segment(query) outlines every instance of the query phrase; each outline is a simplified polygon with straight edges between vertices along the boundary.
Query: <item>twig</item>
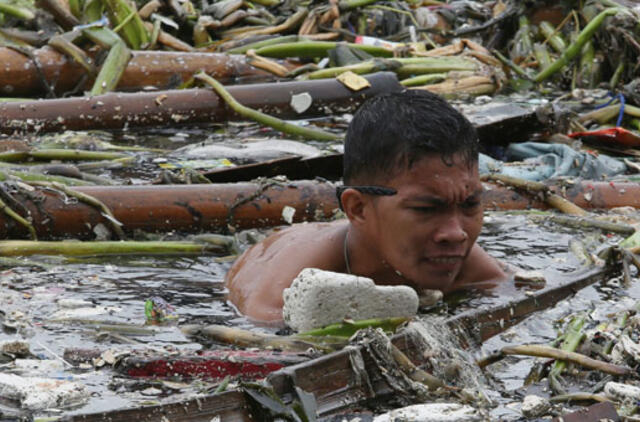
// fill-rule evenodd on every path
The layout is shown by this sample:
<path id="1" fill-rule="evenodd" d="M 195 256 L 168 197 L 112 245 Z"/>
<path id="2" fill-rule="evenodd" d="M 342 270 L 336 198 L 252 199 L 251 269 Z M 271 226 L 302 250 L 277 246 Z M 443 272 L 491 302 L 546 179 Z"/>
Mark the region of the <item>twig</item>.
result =
<path id="1" fill-rule="evenodd" d="M 600 402 L 611 401 L 608 397 L 601 395 L 585 392 L 576 392 L 574 393 L 562 394 L 551 397 L 549 400 L 554 403 L 564 402 L 587 401 L 593 401 Z"/>
<path id="2" fill-rule="evenodd" d="M 619 234 L 631 235 L 636 231 L 632 226 L 625 224 L 615 223 L 607 221 L 603 221 L 591 218 L 578 216 L 564 215 L 550 213 L 548 214 L 539 216 L 535 215 L 531 217 L 536 220 L 547 219 L 552 221 L 555 223 L 574 228 L 595 228 L 606 232 L 621 233 Z"/>
<path id="3" fill-rule="evenodd" d="M 587 368 L 601 371 L 611 375 L 624 376 L 634 372 L 631 368 L 617 365 L 593 359 L 579 353 L 565 351 L 547 346 L 541 345 L 518 345 L 514 346 L 506 346 L 499 351 L 503 355 L 521 355 L 559 359 L 583 366 Z"/>
<path id="4" fill-rule="evenodd" d="M 443 381 L 438 378 L 415 366 L 411 360 L 391 342 L 391 354 L 396 362 L 410 379 L 425 385 L 432 391 L 442 387 L 447 387 Z"/>
<path id="5" fill-rule="evenodd" d="M 550 191 L 549 187 L 544 184 L 544 183 L 526 180 L 499 174 L 486 174 L 481 176 L 481 180 L 486 181 L 488 180 L 501 182 L 506 185 L 525 190 L 531 192 L 542 193 L 547 204 L 567 214 L 581 216 L 587 215 L 587 212 L 573 203 Z"/>

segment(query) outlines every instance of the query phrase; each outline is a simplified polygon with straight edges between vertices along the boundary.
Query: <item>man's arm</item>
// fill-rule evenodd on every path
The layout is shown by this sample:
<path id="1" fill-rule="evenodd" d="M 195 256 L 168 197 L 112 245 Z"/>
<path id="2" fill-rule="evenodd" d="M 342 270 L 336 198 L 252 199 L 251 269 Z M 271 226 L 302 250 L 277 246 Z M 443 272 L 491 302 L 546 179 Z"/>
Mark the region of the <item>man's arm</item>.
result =
<path id="1" fill-rule="evenodd" d="M 262 242 L 251 247 L 240 257 L 228 272 L 225 281 L 229 293 L 228 298 L 240 312 L 250 318 L 261 321 L 275 321 L 282 320 L 283 290 L 289 286 L 302 269 L 310 267 L 339 272 L 345 270 L 340 266 L 344 264 L 341 246 L 345 228 L 344 224 L 324 223 L 311 223 L 303 225 L 297 225 L 272 235 Z"/>

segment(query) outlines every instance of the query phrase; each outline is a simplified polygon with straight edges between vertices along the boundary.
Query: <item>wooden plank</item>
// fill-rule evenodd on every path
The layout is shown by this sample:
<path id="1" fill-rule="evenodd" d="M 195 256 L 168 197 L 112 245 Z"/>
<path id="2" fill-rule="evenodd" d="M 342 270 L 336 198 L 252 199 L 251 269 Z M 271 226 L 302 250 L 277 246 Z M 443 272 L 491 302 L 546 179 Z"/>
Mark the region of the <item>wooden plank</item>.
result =
<path id="1" fill-rule="evenodd" d="M 454 316 L 447 321 L 451 328 L 465 331 L 470 338 L 480 343 L 516 324 L 533 313 L 551 307 L 559 301 L 574 294 L 581 289 L 604 279 L 612 274 L 617 269 L 610 267 L 596 267 L 575 272 L 565 276 L 559 277 L 548 286 L 532 294 L 520 293 L 503 305 L 486 305 Z"/>
<path id="2" fill-rule="evenodd" d="M 239 391 L 230 391 L 222 393 L 179 402 L 161 405 L 147 406 L 111 411 L 77 415 L 65 417 L 61 421 L 70 422 L 157 422 L 165 421 L 180 422 L 210 422 L 214 416 L 219 416 L 221 421 L 230 422 L 250 422 L 254 420 L 248 409 L 248 403 L 244 393 Z"/>
<path id="3" fill-rule="evenodd" d="M 505 145 L 511 142 L 522 140 L 528 140 L 532 134 L 543 129 L 544 125 L 537 116 L 535 107 L 506 103 L 492 103 L 481 106 L 468 106 L 464 108 L 463 112 L 476 128 L 483 149 L 488 150 L 495 145 Z M 205 172 L 204 176 L 214 183 L 248 181 L 261 177 L 271 177 L 282 174 L 291 180 L 312 179 L 316 177 L 320 177 L 330 180 L 339 180 L 342 176 L 343 154 L 337 153 L 318 157 L 313 157 L 304 159 L 300 157 L 290 157 L 233 167 L 217 169 Z"/>

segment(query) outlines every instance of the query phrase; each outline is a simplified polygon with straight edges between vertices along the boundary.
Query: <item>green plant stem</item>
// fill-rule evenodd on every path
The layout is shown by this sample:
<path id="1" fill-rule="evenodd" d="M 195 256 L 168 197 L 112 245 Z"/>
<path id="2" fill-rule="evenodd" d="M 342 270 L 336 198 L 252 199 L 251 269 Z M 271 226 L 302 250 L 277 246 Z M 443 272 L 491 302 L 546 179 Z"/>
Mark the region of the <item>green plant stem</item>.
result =
<path id="1" fill-rule="evenodd" d="M 317 336 L 332 336 L 349 338 L 359 330 L 370 327 L 377 328 L 381 328 L 385 331 L 390 332 L 394 332 L 398 326 L 411 319 L 407 317 L 393 317 L 391 318 L 380 318 L 333 324 L 325 327 L 296 334 L 296 337 Z"/>
<path id="2" fill-rule="evenodd" d="M 125 0 L 103 0 L 105 7 L 109 12 L 111 24 L 119 28 L 122 35 L 122 39 L 126 42 L 128 46 L 136 50 L 140 49 L 149 42 L 149 35 L 141 19 L 138 15 L 135 9 L 131 8 Z"/>
<path id="3" fill-rule="evenodd" d="M 92 96 L 104 94 L 115 89 L 126 68 L 128 63 L 132 56 L 131 52 L 123 42 L 117 42 L 110 48 L 109 53 L 103 64 L 90 92 Z"/>
<path id="4" fill-rule="evenodd" d="M 570 353 L 574 352 L 585 337 L 582 328 L 586 319 L 586 314 L 581 314 L 572 318 L 572 319 L 567 326 L 565 339 L 560 346 L 560 351 Z M 566 361 L 557 359 L 550 371 L 548 377 L 550 386 L 556 393 L 565 394 L 565 392 L 557 381 L 558 378 L 564 370 L 566 366 Z"/>
<path id="5" fill-rule="evenodd" d="M 428 84 L 440 82 L 447 78 L 445 73 L 435 73 L 433 74 L 425 74 L 402 80 L 400 84 L 407 87 L 427 85 Z"/>
<path id="6" fill-rule="evenodd" d="M 338 135 L 320 130 L 306 128 L 289 123 L 282 120 L 244 106 L 235 100 L 224 87 L 224 86 L 204 72 L 200 72 L 194 77 L 210 85 L 217 94 L 236 112 L 244 117 L 254 120 L 257 122 L 288 134 L 305 138 L 326 141 L 337 141 L 343 138 Z"/>
<path id="7" fill-rule="evenodd" d="M 109 152 L 105 152 L 65 149 L 43 149 L 39 150 L 34 150 L 23 153 L 15 154 L 0 154 L 0 161 L 13 162 L 22 161 L 26 159 L 47 160 L 73 161 L 90 160 L 110 160 L 128 157 L 125 154 Z"/>
<path id="8" fill-rule="evenodd" d="M 85 51 L 81 49 L 63 36 L 55 35 L 48 41 L 48 45 L 65 54 L 72 58 L 77 63 L 84 68 L 88 75 L 93 78 L 96 74 L 96 69 L 93 64 L 93 60 L 89 58 Z"/>
<path id="9" fill-rule="evenodd" d="M 307 58 L 326 57 L 329 50 L 335 49 L 338 43 L 334 42 L 320 41 L 300 41 L 302 42 L 284 43 L 262 47 L 255 50 L 256 54 L 266 57 L 277 58 L 297 57 L 302 58 Z M 382 47 L 349 43 L 348 46 L 354 48 L 364 51 L 373 56 L 382 57 L 393 57 L 393 51 Z"/>
<path id="10" fill-rule="evenodd" d="M 31 20 L 35 18 L 35 13 L 31 9 L 21 6 L 11 4 L 5 1 L 0 0 L 0 12 L 14 17 L 20 19 L 27 20 Z"/>
<path id="11" fill-rule="evenodd" d="M 548 50 L 546 46 L 540 43 L 534 43 L 533 48 L 534 54 L 538 63 L 538 69 L 544 69 L 551 65 L 551 59 Z"/>
<path id="12" fill-rule="evenodd" d="M 31 239 L 34 241 L 37 241 L 37 236 L 36 231 L 33 225 L 27 220 L 18 214 L 8 206 L 5 202 L 0 199 L 0 210 L 6 214 L 9 217 L 15 221 L 19 224 L 25 227 L 29 231 Z"/>
<path id="13" fill-rule="evenodd" d="M 575 43 L 571 44 L 554 63 L 537 74 L 534 79 L 537 82 L 542 82 L 557 72 L 572 60 L 575 56 L 579 54 L 586 42 L 591 39 L 593 35 L 598 29 L 606 17 L 614 15 L 620 10 L 616 8 L 610 8 L 603 11 L 594 18 L 589 23 L 580 33 Z"/>
<path id="14" fill-rule="evenodd" d="M 90 241 L 86 242 L 72 241 L 38 241 L 6 240 L 0 242 L 0 256 L 58 255 L 69 256 L 124 255 L 130 254 L 143 255 L 166 254 L 194 254 L 217 253 L 222 252 L 220 247 L 197 242 L 175 241 L 155 241 L 151 242 L 141 241 Z"/>
<path id="15" fill-rule="evenodd" d="M 286 43 L 293 43 L 301 41 L 310 41 L 303 37 L 296 35 L 287 35 L 285 36 L 280 36 L 274 37 L 259 41 L 254 42 L 237 47 L 228 49 L 229 50 L 224 51 L 229 54 L 244 54 L 251 49 L 256 50 L 263 47 L 276 45 Z"/>
<path id="16" fill-rule="evenodd" d="M 90 182 L 70 177 L 49 175 L 27 171 L 24 171 L 9 169 L 0 171 L 0 181 L 4 181 L 12 179 L 19 179 L 27 183 L 36 182 L 55 182 L 71 186 L 86 186 L 95 184 Z"/>
<path id="17" fill-rule="evenodd" d="M 506 57 L 501 53 L 497 50 L 493 50 L 493 54 L 505 65 L 511 69 L 517 74 L 522 77 L 529 80 L 531 79 L 527 73 L 522 68 Z"/>
<path id="18" fill-rule="evenodd" d="M 335 67 L 332 67 L 311 72 L 306 75 L 306 79 L 320 79 L 333 78 L 345 72 L 349 71 L 358 74 L 367 74 L 377 72 L 383 70 L 393 70 L 398 68 L 401 66 L 398 62 L 390 60 L 379 60 L 368 61 L 351 65 Z"/>
<path id="19" fill-rule="evenodd" d="M 614 90 L 615 90 L 622 76 L 623 70 L 624 72 L 625 65 L 624 61 L 621 61 L 616 68 L 616 69 L 610 80 L 609 85 L 609 89 Z"/>
<path id="20" fill-rule="evenodd" d="M 271 7 L 279 5 L 281 2 L 281 0 L 248 0 L 252 3 L 254 3 L 267 7 Z"/>
<path id="21" fill-rule="evenodd" d="M 552 47 L 559 53 L 563 53 L 567 48 L 565 40 L 562 37 L 550 23 L 546 21 L 542 21 L 539 25 L 540 31 L 545 38 Z"/>

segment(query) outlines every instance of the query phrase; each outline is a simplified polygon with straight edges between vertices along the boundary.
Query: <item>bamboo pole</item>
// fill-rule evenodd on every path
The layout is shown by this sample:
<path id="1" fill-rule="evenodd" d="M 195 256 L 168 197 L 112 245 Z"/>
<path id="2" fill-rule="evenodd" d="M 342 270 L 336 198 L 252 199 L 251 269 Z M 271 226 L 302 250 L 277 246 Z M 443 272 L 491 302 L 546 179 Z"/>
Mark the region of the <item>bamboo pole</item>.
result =
<path id="1" fill-rule="evenodd" d="M 274 76 L 268 72 L 255 68 L 248 63 L 243 55 L 232 55 L 200 52 L 194 53 L 159 51 L 132 51 L 132 57 L 127 66 L 118 85 L 119 90 L 138 90 L 145 86 L 154 86 L 161 89 L 169 88 L 192 77 L 192 75 L 202 70 L 224 83 L 237 81 L 254 82 L 275 80 Z M 2 67 L 0 74 L 0 94 L 16 97 L 23 96 L 37 96 L 45 94 L 36 66 L 30 58 L 10 48 L 0 47 L 0 60 Z M 42 68 L 46 81 L 55 81 L 55 92 L 60 94 L 73 90 L 85 71 L 79 63 L 50 47 L 35 49 L 33 56 Z M 89 78 L 80 88 L 89 89 L 94 81 Z M 280 63 L 291 70 L 296 66 L 286 62 Z"/>
<path id="2" fill-rule="evenodd" d="M 91 196 L 99 200 L 112 211 L 114 217 L 123 224 L 123 230 L 127 233 L 136 230 L 151 232 L 167 232 L 173 230 L 187 232 L 228 231 L 229 227 L 242 229 L 286 224 L 282 214 L 283 208 L 288 205 L 296 209 L 293 222 L 324 220 L 331 217 L 338 207 L 334 184 L 320 182 L 301 181 L 279 184 L 274 182 L 196 185 L 114 186 L 78 186 L 73 189 Z M 85 239 L 95 237 L 92 228 L 99 223 L 108 225 L 109 221 L 94 207 L 82 203 L 68 204 L 60 194 L 49 190 L 39 190 L 37 196 L 42 195 L 42 201 L 34 204 L 33 197 L 23 193 L 16 193 L 14 197 L 29 209 L 39 239 L 70 237 Z M 585 208 L 610 208 L 624 206 L 640 207 L 640 183 L 616 184 L 613 188 L 608 182 L 582 182 L 565 191 L 566 197 Z M 485 184 L 486 190 L 483 196 L 483 203 L 486 209 L 514 209 L 549 208 L 541 199 L 522 196 L 513 190 L 497 185 Z M 0 214 L 0 238 L 20 238 L 28 235 L 28 230 Z M 562 186 L 550 186 L 551 191 L 562 192 Z M 593 197 L 589 202 L 585 198 L 585 193 L 590 193 Z"/>
<path id="3" fill-rule="evenodd" d="M 22 102 L 0 103 L 0 132 L 11 133 L 15 131 L 38 131 L 42 132 L 68 130 L 110 129 L 187 124 L 225 122 L 229 120 L 237 120 L 241 117 L 230 109 L 217 94 L 207 89 L 181 90 L 131 93 L 113 93 L 87 98 L 70 98 Z M 228 88 L 229 94 L 244 106 L 281 118 L 301 118 L 326 115 L 331 108 L 338 107 L 341 111 L 354 110 L 366 99 L 383 92 L 396 92 L 402 89 L 394 74 L 385 72 L 366 76 L 371 86 L 355 93 L 336 80 L 290 82 L 232 86 Z M 290 105 L 292 95 L 307 92 L 314 101 L 304 113 L 297 113 Z"/>

